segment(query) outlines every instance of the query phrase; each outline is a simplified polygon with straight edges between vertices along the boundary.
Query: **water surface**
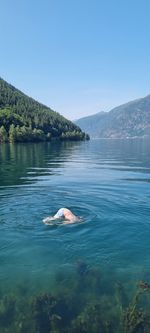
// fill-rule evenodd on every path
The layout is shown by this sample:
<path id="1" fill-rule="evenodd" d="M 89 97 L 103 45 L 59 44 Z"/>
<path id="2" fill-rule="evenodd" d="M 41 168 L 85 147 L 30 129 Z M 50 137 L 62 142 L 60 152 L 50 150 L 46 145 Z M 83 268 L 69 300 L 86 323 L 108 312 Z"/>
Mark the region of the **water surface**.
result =
<path id="1" fill-rule="evenodd" d="M 92 140 L 88 142 L 23 144 L 6 144 L 0 145 L 0 279 L 1 293 L 14 292 L 20 286 L 27 286 L 30 295 L 40 292 L 57 289 L 56 276 L 60 274 L 72 274 L 86 266 L 89 270 L 93 268 L 100 269 L 104 280 L 110 285 L 112 280 L 130 284 L 133 288 L 138 281 L 145 279 L 150 283 L 150 244 L 149 240 L 150 228 L 149 212 L 150 208 L 150 193 L 149 189 L 150 177 L 150 152 L 149 148 L 150 140 Z M 74 225 L 47 227 L 42 222 L 43 217 L 54 214 L 60 207 L 68 207 L 77 215 L 82 217 L 82 223 Z M 64 287 L 64 278 L 59 280 L 59 289 Z"/>

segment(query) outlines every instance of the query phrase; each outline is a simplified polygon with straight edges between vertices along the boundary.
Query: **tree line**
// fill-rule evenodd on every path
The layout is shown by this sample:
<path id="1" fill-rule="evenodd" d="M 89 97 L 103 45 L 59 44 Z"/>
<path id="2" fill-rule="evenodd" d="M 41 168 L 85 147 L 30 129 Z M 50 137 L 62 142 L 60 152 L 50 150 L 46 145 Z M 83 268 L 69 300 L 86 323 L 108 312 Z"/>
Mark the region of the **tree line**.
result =
<path id="1" fill-rule="evenodd" d="M 53 138 L 58 138 L 62 140 L 82 140 L 89 139 L 89 136 L 82 132 L 80 128 L 76 125 L 62 116 L 58 113 L 29 97 L 9 84 L 7 82 L 0 78 L 0 142 L 4 142 L 8 141 L 13 142 L 36 141 L 50 140 Z"/>

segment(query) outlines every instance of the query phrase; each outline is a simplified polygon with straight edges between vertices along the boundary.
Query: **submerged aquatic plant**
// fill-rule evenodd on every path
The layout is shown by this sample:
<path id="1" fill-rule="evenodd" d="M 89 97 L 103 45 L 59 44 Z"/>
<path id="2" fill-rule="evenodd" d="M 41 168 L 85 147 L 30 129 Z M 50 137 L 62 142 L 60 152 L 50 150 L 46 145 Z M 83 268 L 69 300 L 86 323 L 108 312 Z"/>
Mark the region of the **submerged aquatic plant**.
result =
<path id="1" fill-rule="evenodd" d="M 134 297 L 132 301 L 129 305 L 124 313 L 123 323 L 124 325 L 124 332 L 127 333 L 141 333 L 145 332 L 149 333 L 150 329 L 150 322 L 149 318 L 146 314 L 143 309 L 139 307 L 140 305 L 140 299 L 143 294 L 143 292 L 148 290 L 150 285 L 143 281 L 140 281 L 139 285 L 138 283 L 138 288 Z"/>
<path id="2" fill-rule="evenodd" d="M 90 267 L 85 263 L 80 261 L 76 270 L 57 274 L 53 291 L 44 292 L 40 294 L 37 291 L 36 295 L 31 295 L 29 289 L 27 290 L 20 286 L 15 289 L 15 294 L 9 293 L 6 295 L 1 292 L 0 301 L 0 333 L 150 333 L 150 318 L 146 312 L 146 306 L 149 311 L 150 305 L 149 296 L 150 286 L 147 282 L 141 281 L 138 284 L 133 298 L 130 297 L 131 289 L 131 284 L 127 282 L 123 283 L 115 281 L 115 275 L 111 276 L 103 272 L 103 276 L 100 267 Z"/>
<path id="3" fill-rule="evenodd" d="M 33 303 L 33 311 L 35 319 L 37 332 L 40 333 L 49 333 L 51 329 L 53 321 L 55 321 L 57 315 L 55 313 L 55 307 L 57 302 L 55 297 L 49 294 L 45 294 L 36 297 Z M 61 320 L 61 317 L 57 316 L 59 317 L 57 319 Z"/>
<path id="4" fill-rule="evenodd" d="M 0 304 L 0 327 L 4 326 L 9 326 L 14 319 L 15 315 L 15 310 L 16 298 L 12 295 L 9 296 L 7 295 L 2 298 L 1 297 Z"/>
<path id="5" fill-rule="evenodd" d="M 144 290 L 146 290 L 150 289 L 150 284 L 148 284 L 148 283 L 141 280 L 139 283 L 139 287 Z"/>
<path id="6" fill-rule="evenodd" d="M 110 333 L 112 332 L 111 327 L 111 323 L 108 321 L 103 321 L 102 316 L 102 308 L 100 303 L 96 303 L 96 304 L 87 305 L 84 310 L 76 319 L 72 321 L 72 324 L 69 331 L 67 332 L 76 333 L 78 332 L 83 333 Z"/>

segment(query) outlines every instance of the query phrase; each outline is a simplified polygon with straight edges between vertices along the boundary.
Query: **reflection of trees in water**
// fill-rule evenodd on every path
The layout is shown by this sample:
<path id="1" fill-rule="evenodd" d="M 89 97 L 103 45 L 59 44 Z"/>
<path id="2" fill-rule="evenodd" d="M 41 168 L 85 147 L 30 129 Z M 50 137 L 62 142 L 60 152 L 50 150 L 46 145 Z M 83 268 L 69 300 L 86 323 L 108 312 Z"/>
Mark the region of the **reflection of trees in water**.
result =
<path id="1" fill-rule="evenodd" d="M 124 171 L 130 171 L 132 168 L 132 172 L 149 173 L 150 164 L 149 141 L 148 139 L 126 140 L 121 140 L 94 140 L 89 143 L 79 142 L 59 142 L 55 141 L 42 143 L 14 144 L 0 144 L 0 182 L 1 186 L 27 183 L 35 181 L 35 176 L 49 175 L 53 174 L 55 170 L 65 165 L 65 161 L 70 161 L 71 157 L 75 156 L 75 161 L 77 157 L 82 159 L 87 158 L 102 169 L 114 169 Z M 20 179 L 24 177 L 25 179 Z"/>
<path id="2" fill-rule="evenodd" d="M 11 185 L 17 185 L 29 182 L 33 183 L 34 179 L 20 179 L 25 178 L 30 171 L 33 177 L 49 174 L 50 175 L 53 171 L 54 167 L 58 168 L 72 155 L 74 151 L 82 142 L 52 142 L 47 143 L 9 144 L 4 144 L 0 145 L 0 186 Z M 51 164 L 52 160 L 54 162 L 52 166 Z M 58 163 L 59 159 L 61 162 Z M 32 173 L 33 168 L 33 175 Z"/>

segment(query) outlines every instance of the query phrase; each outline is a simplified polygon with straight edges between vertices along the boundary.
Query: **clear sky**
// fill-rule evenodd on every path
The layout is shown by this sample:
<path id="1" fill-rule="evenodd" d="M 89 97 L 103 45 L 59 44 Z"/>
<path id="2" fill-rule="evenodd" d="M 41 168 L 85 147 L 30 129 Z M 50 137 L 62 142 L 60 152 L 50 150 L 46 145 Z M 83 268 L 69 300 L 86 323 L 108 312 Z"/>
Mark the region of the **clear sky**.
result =
<path id="1" fill-rule="evenodd" d="M 107 111 L 113 107 L 131 100 L 150 94 L 150 0 L 0 0 L 0 76 L 30 96 L 47 105 L 70 119 L 77 119 L 84 116 L 96 113 L 102 110 Z"/>

